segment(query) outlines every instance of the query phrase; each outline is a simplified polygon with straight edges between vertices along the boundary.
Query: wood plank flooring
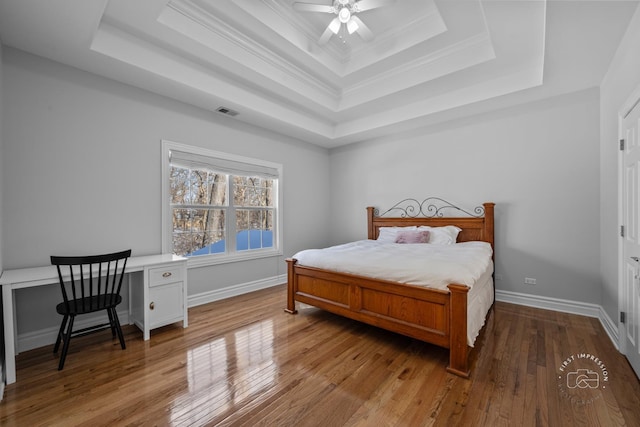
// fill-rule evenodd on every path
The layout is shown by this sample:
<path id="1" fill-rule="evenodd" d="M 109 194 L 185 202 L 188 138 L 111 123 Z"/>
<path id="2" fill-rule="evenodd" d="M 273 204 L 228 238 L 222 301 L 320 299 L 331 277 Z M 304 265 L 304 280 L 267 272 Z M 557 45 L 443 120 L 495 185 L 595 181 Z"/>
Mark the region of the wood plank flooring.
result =
<path id="1" fill-rule="evenodd" d="M 472 367 L 470 381 L 445 373 L 448 355 L 446 350 L 327 313 L 304 305 L 296 316 L 283 313 L 286 297 L 284 285 L 246 295 L 189 309 L 189 327 L 184 329 L 178 324 L 155 330 L 147 343 L 135 327 L 125 326 L 127 349 L 123 351 L 107 332 L 72 340 L 64 371 L 57 371 L 57 357 L 49 346 L 18 355 L 17 383 L 8 386 L 0 406 L 0 425 L 5 426 L 156 426 L 260 426 L 624 426 L 640 426 L 640 383 L 624 358 L 616 351 L 597 319 L 500 303 L 496 303 L 471 355 Z M 593 380 L 594 373 L 598 374 L 598 388 L 584 386 L 583 378 Z M 600 365 L 586 357 L 587 353 L 598 358 Z"/>

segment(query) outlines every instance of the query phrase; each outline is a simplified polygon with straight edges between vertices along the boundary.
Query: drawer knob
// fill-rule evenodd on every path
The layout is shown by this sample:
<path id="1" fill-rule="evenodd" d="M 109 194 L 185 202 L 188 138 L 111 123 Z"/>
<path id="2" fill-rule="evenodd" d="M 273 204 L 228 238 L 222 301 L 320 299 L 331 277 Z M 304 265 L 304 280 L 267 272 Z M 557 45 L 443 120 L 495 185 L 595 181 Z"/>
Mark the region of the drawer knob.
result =
<path id="1" fill-rule="evenodd" d="M 170 272 L 166 272 L 162 274 L 162 277 L 166 278 L 171 276 L 173 274 Z"/>
<path id="2" fill-rule="evenodd" d="M 149 309 L 152 310 L 154 310 L 155 307 L 154 302 L 151 302 L 149 305 Z"/>

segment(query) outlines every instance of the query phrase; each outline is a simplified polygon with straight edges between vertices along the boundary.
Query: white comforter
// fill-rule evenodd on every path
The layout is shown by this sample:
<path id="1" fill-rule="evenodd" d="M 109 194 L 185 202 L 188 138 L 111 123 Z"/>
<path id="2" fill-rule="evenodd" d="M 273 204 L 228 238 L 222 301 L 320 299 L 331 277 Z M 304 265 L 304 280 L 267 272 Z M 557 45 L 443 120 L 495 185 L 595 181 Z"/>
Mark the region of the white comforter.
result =
<path id="1" fill-rule="evenodd" d="M 492 269 L 492 249 L 489 243 L 476 241 L 459 243 L 451 245 L 383 243 L 375 240 L 362 240 L 323 249 L 310 249 L 299 252 L 293 256 L 302 265 L 415 285 L 421 285 L 446 290 L 446 285 L 452 283 L 464 284 L 471 287 L 488 269 Z"/>

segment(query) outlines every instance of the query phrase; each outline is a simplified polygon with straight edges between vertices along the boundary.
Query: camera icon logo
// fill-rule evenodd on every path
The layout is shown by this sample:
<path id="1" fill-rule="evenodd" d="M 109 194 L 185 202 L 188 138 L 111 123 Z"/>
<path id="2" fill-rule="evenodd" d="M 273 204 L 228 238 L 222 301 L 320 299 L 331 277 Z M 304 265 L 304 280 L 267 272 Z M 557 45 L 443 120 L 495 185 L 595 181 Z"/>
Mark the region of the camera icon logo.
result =
<path id="1" fill-rule="evenodd" d="M 588 388 L 598 388 L 600 379 L 598 373 L 594 371 L 587 369 L 577 369 L 579 370 L 567 373 L 567 387 L 572 388 L 579 388 L 583 389 Z"/>

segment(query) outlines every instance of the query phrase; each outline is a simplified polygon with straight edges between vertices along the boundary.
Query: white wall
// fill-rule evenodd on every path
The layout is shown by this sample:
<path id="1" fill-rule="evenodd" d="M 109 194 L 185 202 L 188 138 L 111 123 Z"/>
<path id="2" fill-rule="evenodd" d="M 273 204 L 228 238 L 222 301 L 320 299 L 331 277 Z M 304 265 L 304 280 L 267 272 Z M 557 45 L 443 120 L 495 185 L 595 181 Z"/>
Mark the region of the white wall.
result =
<path id="1" fill-rule="evenodd" d="M 2 222 L 3 214 L 3 159 L 3 118 L 3 71 L 4 67 L 3 52 L 4 48 L 0 39 L 0 273 L 3 269 L 3 263 L 4 259 L 3 254 L 3 247 L 4 247 Z"/>
<path id="2" fill-rule="evenodd" d="M 496 202 L 496 273 L 503 277 L 496 284 L 497 289 L 600 304 L 599 249 L 599 97 L 597 88 L 567 95 L 454 121 L 409 134 L 342 147 L 331 151 L 331 180 L 332 236 L 334 243 L 366 237 L 365 206 L 373 205 L 383 209 L 406 197 L 421 199 L 437 195 L 464 207 L 474 207 L 486 201 Z M 524 285 L 524 277 L 536 278 L 537 286 Z"/>
<path id="3" fill-rule="evenodd" d="M 3 91 L 3 72 L 4 66 L 2 41 L 0 39 L 0 272 L 3 272 L 3 242 L 3 205 L 2 201 L 3 197 L 3 144 Z M 3 313 L 3 305 L 0 305 L 0 382 L 4 383 L 4 364 L 5 360 L 4 355 L 4 324 L 2 315 Z"/>
<path id="4" fill-rule="evenodd" d="M 600 124 L 600 154 L 601 176 L 600 182 L 601 204 L 601 220 L 600 227 L 602 250 L 601 262 L 602 292 L 602 306 L 611 319 L 618 320 L 618 245 L 619 241 L 618 176 L 618 141 L 619 111 L 634 90 L 640 87 L 640 8 L 638 8 L 632 18 L 622 42 L 601 85 Z"/>
<path id="5" fill-rule="evenodd" d="M 189 270 L 189 296 L 287 273 L 284 258 L 303 248 L 326 243 L 329 159 L 327 150 L 250 126 L 238 121 L 13 49 L 5 47 L 4 66 L 4 133 L 3 170 L 6 181 L 3 194 L 4 269 L 48 265 L 50 254 L 95 253 L 131 247 L 135 256 L 161 252 L 160 218 L 161 204 L 161 140 L 165 139 L 283 164 L 284 218 L 284 256 Z M 58 300 L 56 287 L 19 292 L 17 313 L 20 334 L 58 323 L 52 300 Z"/>

